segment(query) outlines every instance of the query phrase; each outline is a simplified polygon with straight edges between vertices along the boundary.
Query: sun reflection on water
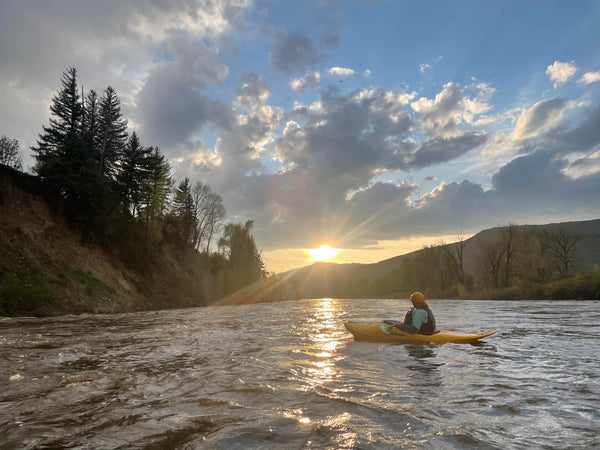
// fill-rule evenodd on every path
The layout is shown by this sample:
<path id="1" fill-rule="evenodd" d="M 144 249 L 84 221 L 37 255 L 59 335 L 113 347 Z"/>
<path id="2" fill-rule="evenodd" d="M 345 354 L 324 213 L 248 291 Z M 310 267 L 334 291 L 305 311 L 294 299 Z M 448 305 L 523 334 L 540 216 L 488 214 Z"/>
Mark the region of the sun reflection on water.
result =
<path id="1" fill-rule="evenodd" d="M 311 390 L 335 381 L 339 375 L 336 369 L 336 362 L 344 358 L 337 352 L 345 343 L 345 333 L 340 327 L 340 316 L 344 314 L 338 301 L 330 298 L 316 299 L 312 304 L 311 316 L 301 329 L 307 343 L 306 347 L 297 351 L 303 353 L 306 358 L 302 362 L 301 375 L 300 379 L 303 383 L 304 390 Z"/>

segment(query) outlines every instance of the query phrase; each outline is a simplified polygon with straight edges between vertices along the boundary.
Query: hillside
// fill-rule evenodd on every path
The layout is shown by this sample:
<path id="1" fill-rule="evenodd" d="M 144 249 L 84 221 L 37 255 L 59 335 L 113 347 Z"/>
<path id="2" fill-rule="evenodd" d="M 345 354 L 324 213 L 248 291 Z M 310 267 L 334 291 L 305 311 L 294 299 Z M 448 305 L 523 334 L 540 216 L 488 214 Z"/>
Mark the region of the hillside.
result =
<path id="1" fill-rule="evenodd" d="M 61 213 L 61 207 L 53 199 L 47 198 L 37 178 L 0 165 L 0 315 L 47 315 L 90 312 L 118 312 L 170 307 L 202 305 L 206 303 L 205 282 L 206 274 L 194 264 L 187 264 L 181 254 L 167 248 L 162 249 L 161 257 L 150 263 L 144 270 L 129 266 L 107 249 L 82 243 L 81 234 L 66 222 Z"/>
<path id="2" fill-rule="evenodd" d="M 299 297 L 307 298 L 328 296 L 337 297 L 376 296 L 391 296 L 406 295 L 410 289 L 395 286 L 389 281 L 400 269 L 403 263 L 423 256 L 424 250 L 420 250 L 401 255 L 372 264 L 351 264 L 317 263 L 278 275 L 294 285 Z M 600 271 L 600 219 L 587 221 L 558 223 L 543 225 L 524 225 L 516 227 L 518 233 L 522 234 L 529 230 L 537 230 L 556 231 L 562 227 L 581 234 L 582 238 L 576 247 L 573 259 L 572 273 L 588 274 Z M 495 227 L 480 232 L 464 241 L 464 272 L 471 274 L 477 271 L 483 248 L 498 239 L 502 227 Z M 449 251 L 454 253 L 459 243 L 451 243 L 446 245 Z M 369 289 L 375 283 L 379 283 L 378 289 Z M 419 289 L 427 290 L 426 286 Z"/>

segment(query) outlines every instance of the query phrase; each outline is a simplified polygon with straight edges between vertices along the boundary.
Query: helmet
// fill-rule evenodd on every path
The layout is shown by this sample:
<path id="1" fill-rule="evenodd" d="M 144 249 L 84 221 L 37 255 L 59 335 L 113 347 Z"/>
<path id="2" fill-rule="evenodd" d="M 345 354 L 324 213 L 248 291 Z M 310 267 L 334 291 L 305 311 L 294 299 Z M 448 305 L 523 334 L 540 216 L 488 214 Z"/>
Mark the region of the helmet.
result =
<path id="1" fill-rule="evenodd" d="M 415 292 L 411 294 L 410 300 L 414 303 L 423 303 L 425 302 L 425 298 L 423 294 L 420 292 Z"/>

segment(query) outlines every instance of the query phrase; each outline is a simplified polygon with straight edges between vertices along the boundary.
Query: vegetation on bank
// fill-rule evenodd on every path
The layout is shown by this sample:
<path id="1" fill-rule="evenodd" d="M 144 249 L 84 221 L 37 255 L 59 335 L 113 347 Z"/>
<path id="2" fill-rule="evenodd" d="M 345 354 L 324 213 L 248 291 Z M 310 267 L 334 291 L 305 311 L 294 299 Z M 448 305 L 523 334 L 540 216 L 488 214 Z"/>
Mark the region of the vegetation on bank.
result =
<path id="1" fill-rule="evenodd" d="M 109 85 L 100 96 L 92 89 L 86 94 L 78 86 L 76 69 L 70 68 L 63 73 L 61 88 L 52 99 L 49 122 L 32 148 L 36 162 L 33 176 L 20 173 L 22 163 L 18 154 L 18 142 L 2 135 L 0 153 L 3 172 L 31 194 L 43 196 L 53 215 L 65 221 L 66 227 L 77 234 L 81 245 L 90 249 L 102 249 L 113 265 L 127 273 L 129 295 L 65 261 L 54 261 L 42 242 L 26 242 L 30 235 L 14 238 L 12 234 L 21 232 L 19 226 L 0 235 L 0 315 L 31 314 L 44 315 L 54 313 L 137 309 L 141 308 L 200 305 L 229 294 L 266 277 L 263 260 L 251 233 L 254 222 L 225 224 L 226 213 L 221 197 L 205 184 L 184 179 L 177 182 L 172 178 L 170 163 L 158 147 L 143 145 L 136 132 L 128 133 L 128 121 L 123 117 L 117 92 Z M 3 186 L 0 204 L 9 212 L 13 199 L 5 191 L 9 188 Z M 211 251 L 216 244 L 219 251 Z"/>

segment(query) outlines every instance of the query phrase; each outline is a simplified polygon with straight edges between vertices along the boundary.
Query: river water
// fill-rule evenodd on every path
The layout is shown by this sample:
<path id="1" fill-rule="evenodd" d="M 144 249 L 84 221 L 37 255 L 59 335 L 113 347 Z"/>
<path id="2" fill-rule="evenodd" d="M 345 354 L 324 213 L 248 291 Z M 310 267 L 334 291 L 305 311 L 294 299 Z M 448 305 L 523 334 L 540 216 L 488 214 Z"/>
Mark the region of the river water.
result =
<path id="1" fill-rule="evenodd" d="M 410 304 L 405 300 L 358 300 L 318 299 L 272 304 L 214 307 L 111 315 L 0 319 L 0 448 L 206 448 L 229 449 L 268 448 L 347 448 L 374 449 L 419 448 L 446 449 L 599 448 L 600 440 L 600 301 L 430 301 L 440 328 L 469 332 L 499 330 L 479 344 L 410 345 L 355 342 L 342 326 L 345 320 L 363 321 L 402 317 Z"/>

